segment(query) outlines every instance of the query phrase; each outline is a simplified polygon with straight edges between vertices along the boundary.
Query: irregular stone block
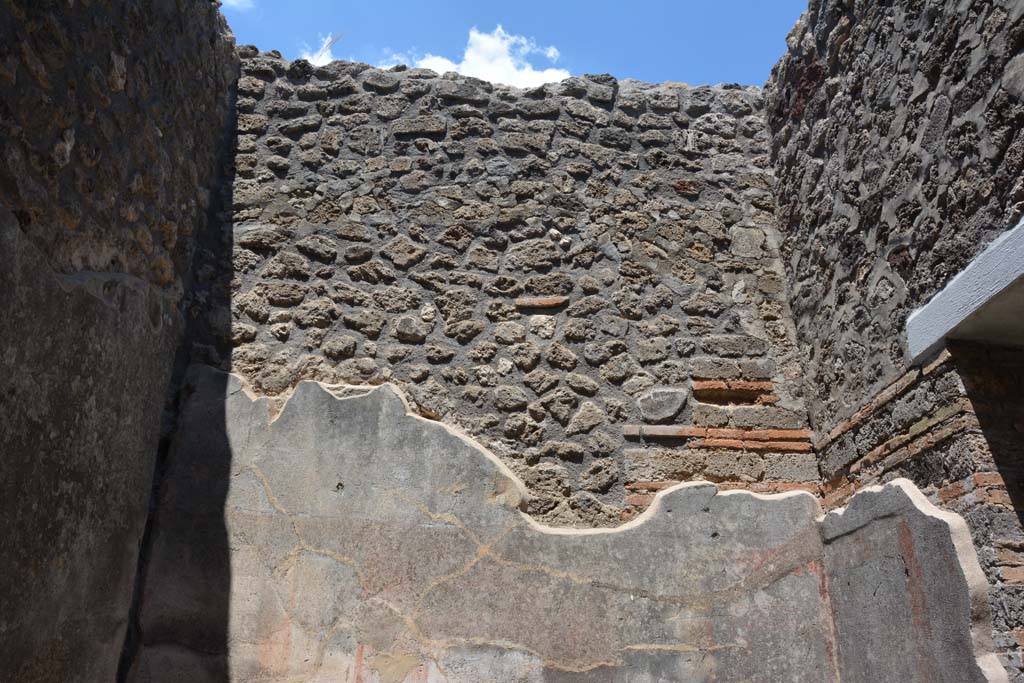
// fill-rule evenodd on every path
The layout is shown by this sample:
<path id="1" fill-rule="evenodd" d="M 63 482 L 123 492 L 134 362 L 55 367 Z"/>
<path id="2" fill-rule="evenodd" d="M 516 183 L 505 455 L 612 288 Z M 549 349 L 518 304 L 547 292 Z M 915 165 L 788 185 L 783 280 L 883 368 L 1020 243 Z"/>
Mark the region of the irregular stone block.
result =
<path id="1" fill-rule="evenodd" d="M 689 397 L 689 389 L 681 388 L 660 388 L 651 390 L 640 397 L 637 401 L 638 406 L 645 421 L 652 423 L 667 422 L 672 420 L 682 409 Z"/>
<path id="2" fill-rule="evenodd" d="M 418 116 L 396 120 L 392 125 L 392 133 L 396 135 L 440 135 L 445 133 L 446 129 L 446 123 L 443 118 L 436 116 Z"/>

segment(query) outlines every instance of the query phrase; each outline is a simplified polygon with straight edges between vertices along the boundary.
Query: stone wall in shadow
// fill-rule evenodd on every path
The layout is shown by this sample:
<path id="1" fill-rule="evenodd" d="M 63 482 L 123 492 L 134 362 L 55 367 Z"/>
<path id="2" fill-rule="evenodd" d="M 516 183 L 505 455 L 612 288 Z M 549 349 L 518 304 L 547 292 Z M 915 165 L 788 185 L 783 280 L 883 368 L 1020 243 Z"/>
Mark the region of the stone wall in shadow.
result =
<path id="1" fill-rule="evenodd" d="M 205 230 L 221 176 L 219 165 L 237 71 L 232 39 L 214 1 L 102 0 L 85 3 L 11 1 L 0 4 L 0 283 L 4 298 L 0 343 L 0 516 L 5 522 L 0 544 L 0 679 L 7 681 L 109 681 L 115 678 L 126 632 L 169 383 L 183 329 L 182 300 L 189 283 L 196 236 Z"/>
<path id="2" fill-rule="evenodd" d="M 230 321 L 233 231 L 230 209 L 232 165 L 229 153 L 224 160 L 225 172 L 208 229 L 198 236 L 192 280 L 183 304 L 187 328 L 176 356 L 158 458 L 152 483 L 149 516 L 138 565 L 131 628 L 122 653 L 119 680 L 152 680 L 148 673 L 156 656 L 157 680 L 179 680 L 196 676 L 202 681 L 227 681 L 228 661 L 227 636 L 231 577 L 229 547 L 223 518 L 232 454 L 226 435 L 224 405 L 228 392 L 226 383 L 216 384 L 217 401 L 208 396 L 198 419 L 181 414 L 182 405 L 188 402 L 194 389 L 191 374 L 195 367 L 230 368 Z M 176 445 L 181 436 L 196 431 L 205 433 L 209 448 L 183 465 Z M 188 539 L 177 562 L 152 567 L 150 558 L 164 554 L 167 536 Z M 146 616 L 154 610 L 202 611 L 203 620 L 185 619 L 155 624 Z M 177 662 L 201 653 L 202 665 L 185 678 Z M 166 483 L 185 476 L 191 480 L 187 497 L 166 488 Z"/>

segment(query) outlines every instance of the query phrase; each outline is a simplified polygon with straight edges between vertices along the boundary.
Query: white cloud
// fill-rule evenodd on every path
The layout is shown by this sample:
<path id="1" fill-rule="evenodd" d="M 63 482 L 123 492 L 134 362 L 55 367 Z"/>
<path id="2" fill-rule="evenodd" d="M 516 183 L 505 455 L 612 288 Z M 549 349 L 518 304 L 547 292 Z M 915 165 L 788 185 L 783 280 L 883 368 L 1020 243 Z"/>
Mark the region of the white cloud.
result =
<path id="1" fill-rule="evenodd" d="M 308 44 L 303 43 L 300 58 L 304 59 L 316 66 L 323 66 L 337 59 L 332 50 L 333 46 L 340 40 L 341 36 L 335 37 L 330 33 L 326 37 L 320 36 L 320 43 L 318 48 L 315 52 L 310 48 Z"/>
<path id="2" fill-rule="evenodd" d="M 424 57 L 414 58 L 397 52 L 378 66 L 386 66 L 403 63 L 417 67 L 431 69 L 439 73 L 453 71 L 492 82 L 521 87 L 531 87 L 562 80 L 571 76 L 567 70 L 551 67 L 540 69 L 533 66 L 527 59 L 530 55 L 541 55 L 554 64 L 559 58 L 561 53 L 554 46 L 540 47 L 531 38 L 507 33 L 500 24 L 492 33 L 484 33 L 474 27 L 470 29 L 466 48 L 460 62 L 456 63 L 450 59 L 428 53 Z"/>
<path id="3" fill-rule="evenodd" d="M 389 56 L 379 61 L 376 65 L 379 68 L 390 68 L 397 65 L 409 65 L 418 66 L 418 58 L 412 53 L 396 52 L 392 52 Z"/>
<path id="4" fill-rule="evenodd" d="M 231 9 L 243 11 L 251 9 L 254 7 L 254 0 L 221 0 L 224 7 Z"/>

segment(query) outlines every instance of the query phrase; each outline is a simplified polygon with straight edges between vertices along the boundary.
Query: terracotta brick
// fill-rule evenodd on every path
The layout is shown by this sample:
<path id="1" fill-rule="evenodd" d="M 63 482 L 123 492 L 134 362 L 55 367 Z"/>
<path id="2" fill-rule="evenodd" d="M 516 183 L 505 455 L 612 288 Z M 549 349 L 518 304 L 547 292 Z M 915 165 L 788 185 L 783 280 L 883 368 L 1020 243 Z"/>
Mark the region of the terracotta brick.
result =
<path id="1" fill-rule="evenodd" d="M 965 486 L 963 482 L 956 482 L 940 489 L 938 493 L 939 500 L 944 503 L 948 503 L 963 496 L 966 492 Z"/>
<path id="2" fill-rule="evenodd" d="M 996 505 L 1008 507 L 1013 507 L 1012 501 L 1007 491 L 1000 488 L 988 488 L 980 490 L 978 498 L 982 502 L 986 504 Z"/>
<path id="3" fill-rule="evenodd" d="M 1009 566 L 1024 566 L 1024 554 L 1018 551 L 1006 548 L 998 548 L 997 553 L 997 560 L 999 564 Z"/>
<path id="4" fill-rule="evenodd" d="M 950 438 L 970 428 L 973 420 L 972 416 L 963 416 L 945 424 L 934 431 L 924 434 L 887 454 L 883 454 L 879 460 L 883 472 L 888 471 L 905 461 L 939 445 Z M 858 471 L 867 465 L 857 467 Z"/>
<path id="5" fill-rule="evenodd" d="M 802 441 L 763 441 L 743 440 L 742 445 L 745 450 L 760 451 L 793 452 L 810 452 L 812 449 L 810 442 Z"/>
<path id="6" fill-rule="evenodd" d="M 928 376 L 942 365 L 949 361 L 952 357 L 948 350 L 943 349 L 941 353 L 932 361 L 924 366 L 922 370 L 922 376 Z"/>
<path id="7" fill-rule="evenodd" d="M 802 429 L 764 429 L 762 430 L 751 430 L 747 432 L 745 438 L 759 440 L 769 440 L 773 441 L 782 440 L 808 440 L 812 438 L 813 434 L 810 430 Z"/>
<path id="8" fill-rule="evenodd" d="M 709 438 L 720 439 L 743 439 L 747 432 L 739 429 L 719 428 L 707 428 L 706 436 Z"/>
<path id="9" fill-rule="evenodd" d="M 904 446 L 897 449 L 888 455 L 888 457 L 881 461 L 882 470 L 885 471 L 892 468 L 910 458 L 911 456 L 908 446 Z"/>
<path id="10" fill-rule="evenodd" d="M 673 486 L 681 482 L 674 480 L 666 481 L 640 481 L 627 483 L 625 487 L 627 491 L 636 492 L 634 491 L 656 492 Z"/>
<path id="11" fill-rule="evenodd" d="M 909 441 L 910 437 L 906 435 L 899 435 L 892 438 L 880 445 L 875 447 L 859 460 L 850 467 L 851 472 L 857 473 L 864 469 L 881 461 L 892 452 Z"/>
<path id="12" fill-rule="evenodd" d="M 962 398 L 950 404 L 941 407 L 912 425 L 908 431 L 911 436 L 915 436 L 948 419 L 959 413 L 966 411 L 973 411 L 972 407 L 966 398 Z"/>
<path id="13" fill-rule="evenodd" d="M 836 489 L 824 497 L 822 504 L 825 509 L 829 509 L 843 505 L 849 497 L 853 495 L 859 487 L 854 483 L 848 483 Z"/>
<path id="14" fill-rule="evenodd" d="M 896 387 L 896 395 L 899 395 L 903 393 L 919 379 L 920 373 L 917 369 L 913 369 L 901 377 L 894 383 Z"/>
<path id="15" fill-rule="evenodd" d="M 774 385 L 771 381 L 746 380 L 694 380 L 692 384 L 693 397 L 700 402 L 719 404 L 733 403 L 746 404 L 761 402 L 774 402 L 778 399 L 773 395 Z"/>
<path id="16" fill-rule="evenodd" d="M 713 439 L 709 438 L 704 440 L 700 445 L 707 448 L 714 448 L 738 450 L 744 449 L 744 442 L 738 439 Z"/>
<path id="17" fill-rule="evenodd" d="M 1004 480 L 998 472 L 979 472 L 974 474 L 972 478 L 975 485 L 978 486 L 996 486 L 1005 487 L 1006 485 Z"/>
<path id="18" fill-rule="evenodd" d="M 1005 582 L 1013 584 L 1024 584 L 1024 567 L 1012 566 L 1014 567 L 1002 567 L 1000 570 L 1001 577 Z"/>
<path id="19" fill-rule="evenodd" d="M 832 428 L 827 435 L 824 441 L 825 445 L 837 439 L 855 426 L 859 422 L 854 419 L 858 417 L 856 413 L 852 417 L 842 421 Z"/>
<path id="20" fill-rule="evenodd" d="M 655 496 L 652 494 L 639 494 L 635 493 L 626 496 L 625 500 L 625 504 L 636 507 L 646 507 L 654 500 Z"/>
<path id="21" fill-rule="evenodd" d="M 851 483 L 847 477 L 843 476 L 838 476 L 821 484 L 822 493 L 827 495 Z"/>
<path id="22" fill-rule="evenodd" d="M 516 307 L 530 309 L 547 309 L 560 307 L 568 303 L 569 298 L 565 296 L 549 296 L 547 297 L 522 297 L 515 299 L 514 303 Z"/>
<path id="23" fill-rule="evenodd" d="M 700 438 L 705 436 L 707 429 L 702 427 L 688 426 L 664 425 L 624 425 L 622 434 L 626 437 L 657 438 Z"/>

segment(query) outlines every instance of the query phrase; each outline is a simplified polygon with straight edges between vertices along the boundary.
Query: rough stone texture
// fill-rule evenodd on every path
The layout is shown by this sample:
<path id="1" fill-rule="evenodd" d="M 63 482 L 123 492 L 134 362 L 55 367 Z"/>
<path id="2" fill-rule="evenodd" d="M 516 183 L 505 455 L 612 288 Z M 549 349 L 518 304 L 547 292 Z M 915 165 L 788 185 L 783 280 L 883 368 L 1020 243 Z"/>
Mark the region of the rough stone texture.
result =
<path id="1" fill-rule="evenodd" d="M 995 236 L 1016 224 L 1024 211 L 1024 101 L 1013 91 L 1014 61 L 1024 41 L 1024 8 L 1016 1 L 856 3 L 848 8 L 829 0 L 814 0 L 788 39 L 790 49 L 773 72 L 766 89 L 783 254 L 791 277 L 792 305 L 801 340 L 807 344 L 806 381 L 815 401 L 810 407 L 814 427 L 827 431 L 901 373 L 904 366 L 903 329 L 908 311 L 923 304 Z"/>
<path id="2" fill-rule="evenodd" d="M 903 330 L 908 313 L 924 303 L 999 233 L 1013 227 L 1024 214 L 1024 107 L 1018 87 L 1024 33 L 1024 6 L 1016 0 L 857 2 L 814 0 L 788 38 L 790 49 L 773 72 L 765 91 L 776 178 L 777 213 L 791 287 L 791 304 L 804 358 L 812 424 L 821 433 L 850 415 L 905 370 Z"/>
<path id="3" fill-rule="evenodd" d="M 45 257 L 19 229 L 13 215 L 0 208 L 0 287 L 6 302 L 0 337 L 0 395 L 5 396 L 0 418 L 0 512 L 6 529 L 0 536 L 0 638 L 3 645 L 0 679 L 12 681 L 86 681 L 113 680 L 125 632 L 139 544 L 145 522 L 162 406 L 174 348 L 175 318 L 162 292 L 132 276 L 86 273 L 67 276 L 52 272 Z"/>
<path id="4" fill-rule="evenodd" d="M 3 293 L 0 345 L 0 506 L 4 527 L 0 542 L 0 674 L 3 681 L 114 681 L 123 644 L 161 429 L 161 415 L 182 322 L 178 302 L 188 275 L 194 233 L 207 222 L 206 200 L 220 179 L 219 167 L 237 64 L 230 37 L 215 3 L 99 0 L 67 3 L 12 0 L 0 4 L 0 289 Z"/>
<path id="5" fill-rule="evenodd" d="M 989 347 L 979 344 L 958 342 L 932 363 L 909 372 L 884 392 L 858 419 L 842 423 L 832 437 L 818 443 L 824 472 L 829 479 L 825 489 L 827 506 L 840 504 L 859 488 L 898 477 L 910 478 L 935 503 L 962 516 L 967 522 L 988 584 L 995 639 L 1015 682 L 1022 679 L 1021 636 L 1024 631 L 1024 558 L 1019 551 L 1024 545 L 1024 533 L 1017 514 L 1024 494 L 1024 448 L 1019 425 L 1024 424 L 1024 407 L 1019 388 L 1024 382 L 1024 353 L 1019 349 Z"/>
<path id="6" fill-rule="evenodd" d="M 109 0 L 73 3 L 27 0 L 9 0 L 0 9 L 0 201 L 17 216 L 22 229 L 60 273 L 87 271 L 129 274 L 180 294 L 190 265 L 193 233 L 206 223 L 206 210 L 220 178 L 219 152 L 235 70 L 232 43 L 216 3 L 206 0 L 171 3 L 158 0 Z"/>
<path id="7" fill-rule="evenodd" d="M 674 416 L 676 422 L 734 426 L 734 415 L 765 428 L 784 420 L 805 424 L 778 253 L 760 92 L 757 88 L 657 86 L 593 75 L 524 91 L 418 69 L 384 71 L 341 61 L 317 68 L 244 47 L 233 196 L 235 245 L 232 314 L 237 330 L 232 365 L 261 395 L 280 395 L 303 379 L 356 383 L 396 382 L 405 387 L 421 413 L 461 427 L 497 453 L 533 487 L 537 477 L 525 471 L 541 464 L 562 467 L 570 487 L 535 498 L 533 513 L 552 522 L 609 525 L 617 522 L 622 501 L 623 425 L 643 418 L 636 400 L 653 387 L 687 387 L 692 377 L 774 379 L 777 404 L 746 406 L 694 402 Z M 607 473 L 597 489 L 583 479 L 594 466 Z"/>
<path id="8" fill-rule="evenodd" d="M 819 522 L 817 501 L 807 493 L 768 497 L 742 492 L 718 493 L 712 484 L 686 484 L 664 492 L 644 516 L 619 529 L 587 532 L 544 528 L 522 513 L 530 494 L 501 461 L 444 425 L 415 416 L 393 387 L 333 389 L 303 381 L 274 418 L 270 399 L 251 399 L 238 378 L 194 365 L 159 507 L 143 600 L 144 645 L 131 680 L 355 680 L 456 682 L 583 681 L 944 681 L 959 683 L 1006 680 L 982 634 L 972 641 L 971 626 L 988 618 L 985 599 L 975 600 L 981 575 L 960 519 L 938 513 L 907 481 L 871 493 Z M 862 657 L 866 625 L 887 636 L 885 645 Z M 204 635 L 221 629 L 228 633 L 225 649 L 211 648 Z M 860 602 L 881 585 L 894 599 Z M 908 661 L 908 647 L 921 656 Z"/>
<path id="9" fill-rule="evenodd" d="M 997 644 L 1016 682 L 1024 680 L 1021 645 L 1024 628 L 1024 595 L 1018 585 L 1018 545 L 1024 537 L 1019 518 L 1020 450 L 1019 352 L 964 347 L 915 368 L 906 366 L 903 331 L 909 311 L 925 303 L 996 236 L 1016 224 L 1024 211 L 1024 104 L 1019 86 L 1024 29 L 1024 4 L 1010 0 L 870 3 L 815 0 L 788 38 L 789 48 L 765 88 L 776 178 L 777 213 L 798 340 L 802 349 L 808 411 L 816 431 L 826 505 L 838 504 L 863 485 L 900 476 L 911 478 L 937 503 L 966 516 L 990 584 Z"/>

